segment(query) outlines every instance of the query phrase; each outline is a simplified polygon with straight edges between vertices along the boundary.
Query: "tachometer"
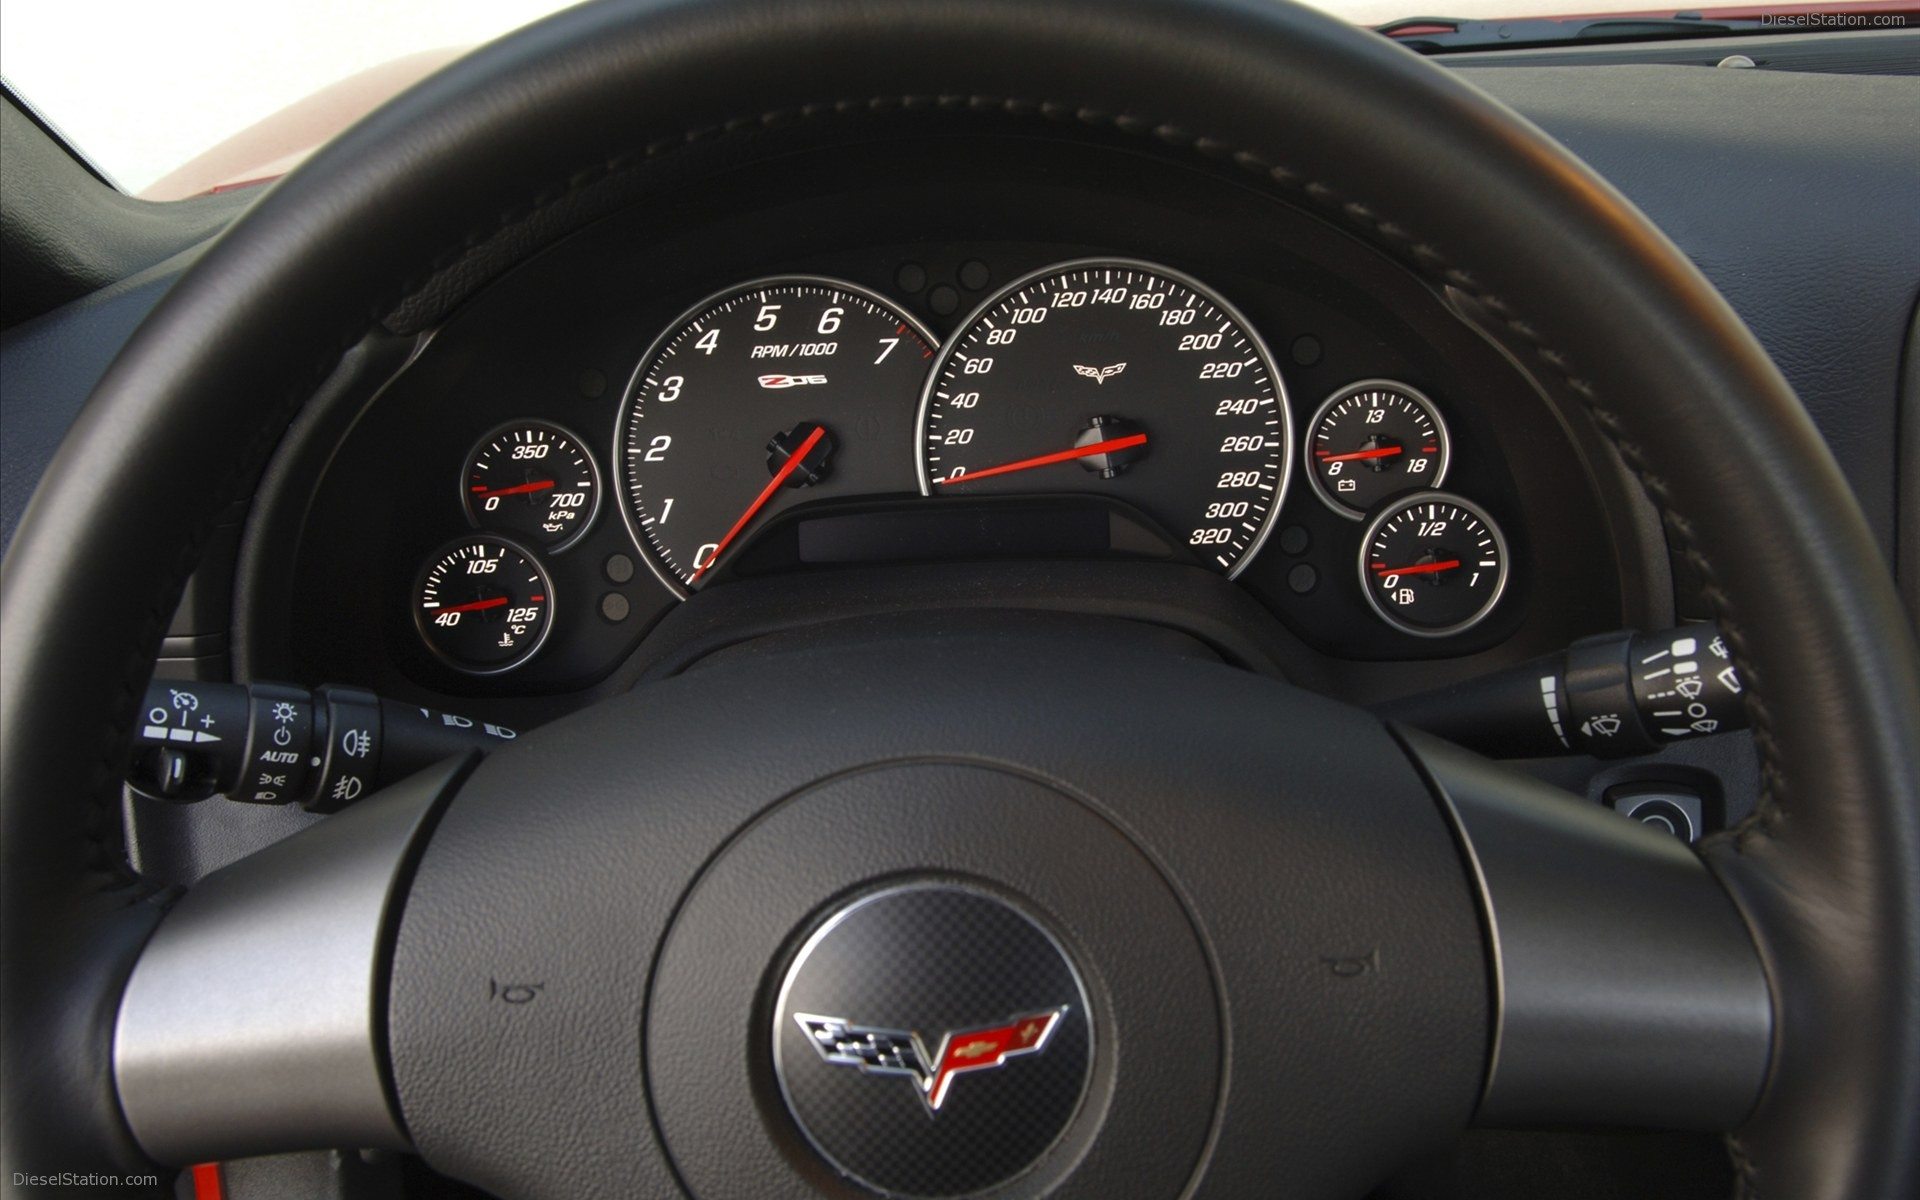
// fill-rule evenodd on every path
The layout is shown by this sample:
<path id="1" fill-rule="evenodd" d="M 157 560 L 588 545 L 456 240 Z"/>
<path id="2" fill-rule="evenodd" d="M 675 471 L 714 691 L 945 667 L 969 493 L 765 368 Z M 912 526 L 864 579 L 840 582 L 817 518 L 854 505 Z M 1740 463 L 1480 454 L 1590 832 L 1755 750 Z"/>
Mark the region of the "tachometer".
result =
<path id="1" fill-rule="evenodd" d="M 921 486 L 929 496 L 1009 492 L 1099 492 L 1123 500 L 1157 520 L 1200 564 L 1233 577 L 1256 555 L 1284 498 L 1292 460 L 1290 419 L 1284 389 L 1270 354 L 1250 324 L 1226 300 L 1193 279 L 1164 267 L 1136 261 L 1102 259 L 1059 264 L 1016 281 L 977 310 L 946 345 L 925 387 L 920 434 Z"/>
<path id="2" fill-rule="evenodd" d="M 694 306 L 668 327 L 643 358 L 627 390 L 616 433 L 616 472 L 624 487 L 628 527 L 661 581 L 683 597 L 759 523 L 805 496 L 912 491 L 911 461 L 904 452 L 914 425 L 914 402 L 934 351 L 932 337 L 912 318 L 856 284 L 815 277 L 781 277 L 739 285 Z"/>

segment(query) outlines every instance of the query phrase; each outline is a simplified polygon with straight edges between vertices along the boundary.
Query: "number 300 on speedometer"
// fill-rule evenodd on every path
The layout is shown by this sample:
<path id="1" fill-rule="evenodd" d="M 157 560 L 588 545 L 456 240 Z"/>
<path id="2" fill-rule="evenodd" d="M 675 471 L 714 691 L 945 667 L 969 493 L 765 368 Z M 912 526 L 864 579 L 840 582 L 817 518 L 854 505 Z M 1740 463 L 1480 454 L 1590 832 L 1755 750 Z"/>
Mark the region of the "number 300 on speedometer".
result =
<path id="1" fill-rule="evenodd" d="M 920 412 L 920 482 L 926 495 L 1094 492 L 1122 501 L 1150 517 L 1200 565 L 1233 577 L 1256 555 L 1284 498 L 1292 457 L 1291 423 L 1283 387 L 1268 350 L 1250 325 L 1227 301 L 1197 281 L 1164 267 L 1127 260 L 1087 260 L 1053 266 L 1014 282 L 976 311 L 946 345 L 928 380 Z"/>

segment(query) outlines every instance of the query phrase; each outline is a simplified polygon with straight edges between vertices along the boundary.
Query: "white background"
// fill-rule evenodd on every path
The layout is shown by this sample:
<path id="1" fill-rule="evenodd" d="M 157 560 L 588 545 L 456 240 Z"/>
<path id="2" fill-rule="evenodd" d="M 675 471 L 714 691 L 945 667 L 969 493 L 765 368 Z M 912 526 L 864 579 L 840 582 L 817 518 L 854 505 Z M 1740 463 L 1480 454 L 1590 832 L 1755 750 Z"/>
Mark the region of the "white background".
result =
<path id="1" fill-rule="evenodd" d="M 560 0 L 6 0 L 0 4 L 0 74 L 126 189 L 135 193 L 208 148 L 332 82 L 411 53 L 439 48 L 476 46 L 562 6 Z M 1457 17 L 1564 11 L 1647 10 L 1655 0 L 1313 0 L 1314 5 L 1362 23 L 1377 23 L 1435 9 Z"/>

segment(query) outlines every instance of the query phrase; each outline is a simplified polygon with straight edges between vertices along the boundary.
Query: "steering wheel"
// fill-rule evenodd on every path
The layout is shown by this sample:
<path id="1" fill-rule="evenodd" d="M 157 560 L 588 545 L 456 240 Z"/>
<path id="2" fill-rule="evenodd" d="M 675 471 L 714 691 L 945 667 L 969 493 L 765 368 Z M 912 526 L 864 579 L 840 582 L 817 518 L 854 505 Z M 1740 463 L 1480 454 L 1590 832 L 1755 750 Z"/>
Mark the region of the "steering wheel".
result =
<path id="1" fill-rule="evenodd" d="M 559 15 L 472 55 L 369 117 L 264 196 L 181 280 L 122 352 L 50 469 L 5 562 L 0 728 L 4 733 L 6 1171 L 113 1170 L 307 1147 L 399 1146 L 503 1196 L 726 1195 L 1353 1195 L 1473 1120 L 1725 1129 L 1745 1195 L 1862 1200 L 1920 1192 L 1920 670 L 1886 570 L 1837 469 L 1785 382 L 1710 285 L 1627 202 L 1537 130 L 1447 72 L 1371 35 L 1277 0 L 978 0 L 874 5 L 851 0 L 607 0 Z M 796 137 L 912 136 L 934 115 L 1021 137 L 1123 139 L 1306 207 L 1491 314 L 1547 388 L 1603 429 L 1662 511 L 1671 542 L 1703 577 L 1744 680 L 1765 781 L 1754 818 L 1691 851 L 1467 754 L 1326 699 L 1207 662 L 1042 630 L 947 636 L 871 629 L 833 645 L 728 657 L 548 726 L 487 759 L 421 774 L 176 896 L 140 884 L 124 866 L 117 798 L 132 719 L 166 620 L 214 517 L 239 497 L 306 398 L 384 313 L 488 244 L 536 245 L 566 212 L 685 173 L 771 161 Z"/>

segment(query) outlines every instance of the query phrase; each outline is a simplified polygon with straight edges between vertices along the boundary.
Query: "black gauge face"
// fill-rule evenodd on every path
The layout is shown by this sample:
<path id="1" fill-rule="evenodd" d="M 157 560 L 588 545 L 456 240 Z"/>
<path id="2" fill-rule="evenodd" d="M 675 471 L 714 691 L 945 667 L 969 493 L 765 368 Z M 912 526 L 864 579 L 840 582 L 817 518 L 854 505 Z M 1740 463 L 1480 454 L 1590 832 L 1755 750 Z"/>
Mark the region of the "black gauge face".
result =
<path id="1" fill-rule="evenodd" d="M 1340 514 L 1358 519 L 1384 499 L 1405 491 L 1438 488 L 1444 481 L 1450 457 L 1449 433 L 1435 406 L 1425 395 L 1406 385 L 1386 380 L 1366 380 L 1339 390 L 1322 404 L 1310 425 L 1306 446 L 1307 467 L 1318 496 Z"/>
<path id="2" fill-rule="evenodd" d="M 549 633 L 553 601 L 551 582 L 530 551 L 517 543 L 495 535 L 479 534 L 448 544 L 429 561 L 416 584 L 413 601 L 416 625 L 431 651 L 445 663 L 470 674 L 499 674 L 521 665 L 537 653 Z"/>
<path id="3" fill-rule="evenodd" d="M 557 426 L 545 422 L 514 421 L 482 437 L 468 457 L 462 480 L 463 498 L 470 520 L 480 529 L 512 535 L 552 552 L 565 549 L 585 534 L 597 511 L 600 496 L 599 473 L 591 455 L 576 436 Z"/>
<path id="4" fill-rule="evenodd" d="M 1507 543 L 1495 522 L 1474 504 L 1447 492 L 1421 492 L 1391 503 L 1371 520 L 1365 533 L 1359 563 L 1361 585 L 1375 611 L 1392 626 L 1417 636 L 1438 637 L 1460 633 L 1475 626 L 1492 611 L 1505 589 L 1509 568 Z"/>
<path id="5" fill-rule="evenodd" d="M 1288 408 L 1279 375 L 1258 335 L 1227 302 L 1195 281 L 1163 267 L 1120 259 L 1061 264 L 1015 282 L 977 311 L 947 344 L 926 386 L 920 439 L 922 491 L 934 495 L 1096 491 L 1127 502 L 1153 517 L 1200 564 L 1232 577 L 1256 554 L 1284 497 L 1293 452 Z"/>
<path id="6" fill-rule="evenodd" d="M 934 351 L 931 337 L 913 319 L 856 285 L 825 279 L 802 277 L 763 280 L 731 289 L 692 308 L 663 333 L 640 364 L 626 394 L 616 435 L 616 470 L 625 494 L 624 516 L 655 573 L 679 596 L 704 585 L 711 569 L 779 511 L 821 496 L 913 491 L 912 461 L 906 449 L 914 427 L 915 403 Z"/>

